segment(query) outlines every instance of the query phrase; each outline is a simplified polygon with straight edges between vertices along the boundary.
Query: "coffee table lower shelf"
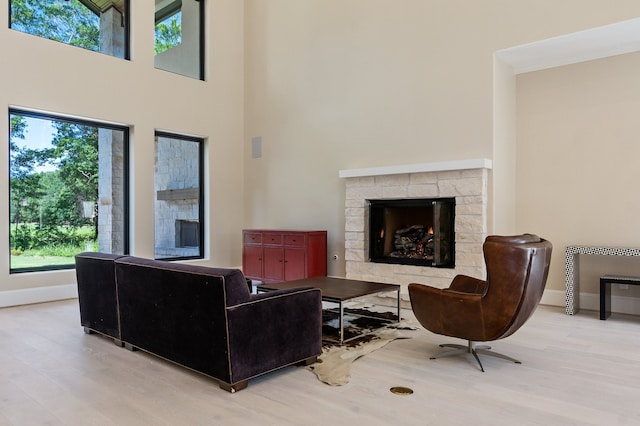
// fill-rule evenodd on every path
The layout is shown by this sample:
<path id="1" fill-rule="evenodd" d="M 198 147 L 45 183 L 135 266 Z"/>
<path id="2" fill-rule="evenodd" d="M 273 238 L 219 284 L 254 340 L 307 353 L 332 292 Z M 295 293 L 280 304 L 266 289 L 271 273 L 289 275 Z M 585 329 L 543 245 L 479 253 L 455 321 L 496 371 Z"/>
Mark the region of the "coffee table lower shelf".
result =
<path id="1" fill-rule="evenodd" d="M 372 332 L 373 330 L 366 331 L 352 336 L 345 336 L 345 303 L 352 302 L 360 298 L 390 292 L 395 292 L 397 313 L 395 319 L 388 319 L 385 325 L 400 321 L 400 285 L 390 284 L 330 277 L 315 277 L 299 280 L 257 285 L 257 292 L 264 292 L 310 286 L 320 288 L 323 302 L 337 304 L 337 308 L 327 309 L 337 315 L 338 323 L 338 337 L 335 339 L 329 336 L 322 336 L 324 340 L 342 344 L 361 337 Z M 373 311 L 369 315 L 361 309 L 359 313 L 347 312 L 348 315 L 380 319 Z"/>
<path id="2" fill-rule="evenodd" d="M 340 311 L 338 307 L 323 309 L 323 318 L 322 341 L 328 343 L 333 343 L 341 345 L 352 342 L 356 343 L 363 338 L 386 326 L 398 323 L 399 318 L 394 312 L 370 311 L 365 308 L 344 308 L 342 319 L 342 332 L 340 329 Z"/>

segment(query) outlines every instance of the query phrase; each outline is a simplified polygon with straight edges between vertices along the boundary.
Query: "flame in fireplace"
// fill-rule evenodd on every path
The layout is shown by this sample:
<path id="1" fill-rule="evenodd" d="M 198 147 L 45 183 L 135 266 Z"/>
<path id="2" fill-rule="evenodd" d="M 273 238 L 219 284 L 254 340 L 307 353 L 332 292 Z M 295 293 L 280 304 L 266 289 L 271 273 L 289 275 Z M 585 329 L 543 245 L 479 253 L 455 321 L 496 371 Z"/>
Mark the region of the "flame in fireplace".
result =
<path id="1" fill-rule="evenodd" d="M 428 235 L 429 234 L 433 235 L 434 233 L 433 227 L 429 227 L 428 231 Z"/>
<path id="2" fill-rule="evenodd" d="M 385 232 L 384 229 L 381 229 L 380 232 L 380 239 L 383 239 L 384 237 Z"/>

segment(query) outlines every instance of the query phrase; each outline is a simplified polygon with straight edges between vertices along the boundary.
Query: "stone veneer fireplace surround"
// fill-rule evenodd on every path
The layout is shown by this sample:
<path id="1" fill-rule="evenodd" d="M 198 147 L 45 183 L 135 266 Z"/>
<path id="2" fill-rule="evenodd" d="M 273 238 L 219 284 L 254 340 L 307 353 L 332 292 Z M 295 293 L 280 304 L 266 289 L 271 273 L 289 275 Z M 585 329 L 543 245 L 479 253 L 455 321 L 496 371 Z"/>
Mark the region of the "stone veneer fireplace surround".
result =
<path id="1" fill-rule="evenodd" d="M 401 284 L 401 297 L 403 302 L 409 301 L 407 286 L 413 281 L 443 288 L 448 286 L 455 275 L 462 274 L 480 278 L 485 277 L 485 270 L 482 245 L 487 234 L 488 172 L 493 165 L 487 158 L 457 161 L 359 169 L 340 170 L 339 177 L 345 179 L 346 187 L 345 212 L 345 256 L 346 278 L 396 284 Z M 368 200 L 383 199 L 444 198 L 453 196 L 456 201 L 455 236 L 455 268 L 438 268 L 410 265 L 399 265 L 369 262 L 368 257 Z"/>

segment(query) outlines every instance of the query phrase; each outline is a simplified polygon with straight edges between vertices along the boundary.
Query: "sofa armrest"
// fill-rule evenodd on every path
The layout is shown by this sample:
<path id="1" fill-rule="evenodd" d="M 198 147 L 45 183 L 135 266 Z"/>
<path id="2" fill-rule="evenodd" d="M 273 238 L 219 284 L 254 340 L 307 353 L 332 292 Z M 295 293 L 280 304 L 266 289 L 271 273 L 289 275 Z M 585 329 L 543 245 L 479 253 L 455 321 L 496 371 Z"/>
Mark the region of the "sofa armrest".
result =
<path id="1" fill-rule="evenodd" d="M 115 260 L 122 256 L 113 254 L 93 252 L 84 252 L 75 256 L 76 272 L 81 325 L 87 330 L 96 331 L 114 338 L 116 344 L 120 345 L 121 334 L 120 330 L 119 309 L 116 291 L 115 266 Z"/>
<path id="2" fill-rule="evenodd" d="M 251 301 L 227 307 L 227 315 L 229 339 L 229 355 L 231 370 L 232 383 L 248 379 L 260 374 L 283 366 L 300 362 L 321 353 L 322 325 L 322 311 L 320 289 L 306 287 L 270 292 L 252 296 Z"/>

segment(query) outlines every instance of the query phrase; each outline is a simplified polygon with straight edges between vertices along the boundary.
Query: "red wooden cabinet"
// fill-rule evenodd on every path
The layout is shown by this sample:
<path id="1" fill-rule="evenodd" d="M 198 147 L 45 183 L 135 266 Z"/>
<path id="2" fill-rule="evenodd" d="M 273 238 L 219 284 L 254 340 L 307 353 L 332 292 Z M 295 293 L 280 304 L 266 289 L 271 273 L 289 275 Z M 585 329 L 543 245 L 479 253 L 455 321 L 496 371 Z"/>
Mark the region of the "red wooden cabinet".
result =
<path id="1" fill-rule="evenodd" d="M 243 252 L 243 271 L 246 277 L 260 276 L 262 275 L 263 255 L 263 251 L 261 245 L 257 246 L 245 246 Z"/>
<path id="2" fill-rule="evenodd" d="M 262 279 L 258 278 L 262 281 L 283 281 L 284 273 L 283 267 L 284 265 L 284 256 L 282 247 L 263 246 L 264 257 Z"/>
<path id="3" fill-rule="evenodd" d="M 306 266 L 306 252 L 304 248 L 300 248 L 284 247 L 284 280 L 289 281 L 306 278 L 308 277 Z M 326 271 L 321 275 L 326 275 Z"/>
<path id="4" fill-rule="evenodd" d="M 276 230 L 243 230 L 243 272 L 247 278 L 267 282 L 287 281 L 317 276 L 327 276 L 327 231 L 298 231 Z"/>

